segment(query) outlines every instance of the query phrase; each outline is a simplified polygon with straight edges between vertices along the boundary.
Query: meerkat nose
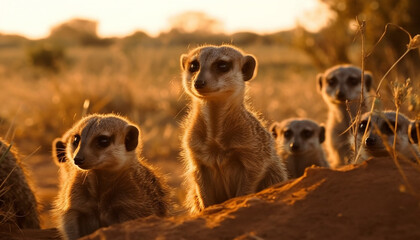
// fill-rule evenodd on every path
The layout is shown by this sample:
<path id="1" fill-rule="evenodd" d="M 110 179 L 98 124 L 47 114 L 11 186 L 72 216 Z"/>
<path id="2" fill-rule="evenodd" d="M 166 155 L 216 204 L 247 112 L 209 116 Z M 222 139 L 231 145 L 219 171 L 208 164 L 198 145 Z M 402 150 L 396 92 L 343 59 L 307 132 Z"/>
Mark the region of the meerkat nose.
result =
<path id="1" fill-rule="evenodd" d="M 206 83 L 205 81 L 197 79 L 194 84 L 194 87 L 197 89 L 201 89 L 205 87 Z"/>
<path id="2" fill-rule="evenodd" d="M 292 152 L 297 152 L 298 151 L 300 147 L 299 144 L 298 144 L 294 142 L 290 144 L 290 149 L 291 147 Z"/>
<path id="3" fill-rule="evenodd" d="M 374 138 L 370 137 L 369 137 L 367 138 L 366 138 L 365 142 L 366 146 L 370 147 L 375 145 L 376 141 Z"/>
<path id="4" fill-rule="evenodd" d="M 74 159 L 74 163 L 79 166 L 80 165 L 84 163 L 84 157 L 77 157 L 77 155 Z"/>
<path id="5" fill-rule="evenodd" d="M 345 100 L 345 95 L 340 89 L 336 94 L 337 99 L 341 100 Z"/>

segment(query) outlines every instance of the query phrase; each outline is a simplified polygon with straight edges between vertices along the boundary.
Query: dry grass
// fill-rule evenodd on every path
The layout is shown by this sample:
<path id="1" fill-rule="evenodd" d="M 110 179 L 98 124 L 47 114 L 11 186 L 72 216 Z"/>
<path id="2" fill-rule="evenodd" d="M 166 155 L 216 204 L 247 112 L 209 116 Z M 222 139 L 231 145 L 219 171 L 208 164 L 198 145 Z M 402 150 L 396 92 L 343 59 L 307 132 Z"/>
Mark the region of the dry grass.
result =
<path id="1" fill-rule="evenodd" d="M 61 135 L 85 113 L 119 113 L 126 116 L 140 126 L 142 132 L 143 154 L 151 163 L 159 166 L 168 176 L 170 185 L 177 188 L 176 194 L 178 199 L 183 199 L 183 190 L 179 188 L 182 174 L 182 168 L 179 159 L 181 129 L 179 124 L 185 115 L 188 98 L 182 89 L 179 62 L 180 55 L 195 46 L 138 46 L 129 49 L 117 43 L 109 47 L 69 47 L 64 50 L 66 59 L 59 64 L 59 73 L 53 73 L 30 66 L 25 48 L 9 48 L 0 50 L 0 100 L 3 104 L 0 110 L 0 135 L 4 135 L 11 127 L 14 131 L 14 141 L 23 155 L 27 155 L 39 148 L 36 156 L 25 159 L 31 170 L 39 191 L 43 191 L 41 185 L 48 189 L 48 193 L 36 193 L 40 198 L 43 205 L 43 227 L 52 227 L 47 216 L 52 198 L 52 193 L 57 187 L 51 177 L 55 174 L 56 168 L 50 156 L 52 140 Z M 327 116 L 327 108 L 316 88 L 315 79 L 317 70 L 307 55 L 299 50 L 284 46 L 256 44 L 243 47 L 244 51 L 255 55 L 259 61 L 258 76 L 249 83 L 249 101 L 255 110 L 259 112 L 269 123 L 291 117 L 307 117 L 323 123 Z M 380 100 L 386 101 L 393 98 L 386 95 L 387 90 Z M 43 174 L 50 177 L 46 180 L 42 179 Z M 53 172 L 41 173 L 40 169 Z"/>

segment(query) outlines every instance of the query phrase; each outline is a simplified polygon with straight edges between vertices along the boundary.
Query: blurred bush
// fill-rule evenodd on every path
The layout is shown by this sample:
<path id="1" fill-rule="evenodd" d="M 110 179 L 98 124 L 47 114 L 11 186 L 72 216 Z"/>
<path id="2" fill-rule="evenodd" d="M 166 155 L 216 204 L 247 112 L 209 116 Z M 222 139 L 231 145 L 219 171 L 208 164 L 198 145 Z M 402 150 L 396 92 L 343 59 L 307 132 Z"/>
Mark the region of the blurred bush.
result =
<path id="1" fill-rule="evenodd" d="M 27 50 L 27 55 L 31 64 L 36 67 L 39 67 L 46 70 L 54 72 L 58 72 L 60 63 L 63 61 L 65 55 L 64 53 L 64 49 L 60 47 L 54 46 L 47 44 L 41 43 L 31 47 Z"/>
<path id="2" fill-rule="evenodd" d="M 63 45 L 71 45 L 94 46 L 107 46 L 111 45 L 115 40 L 111 38 L 99 38 L 97 34 L 97 27 L 98 23 L 95 21 L 84 19 L 80 19 L 76 18 L 60 24 L 57 26 L 52 28 L 50 34 L 49 39 L 56 42 L 59 42 Z"/>
<path id="3" fill-rule="evenodd" d="M 320 0 L 328 6 L 332 17 L 330 22 L 327 26 L 316 33 L 311 33 L 300 27 L 296 31 L 294 44 L 310 55 L 314 62 L 320 69 L 324 69 L 332 65 L 340 63 L 352 62 L 360 65 L 361 60 L 360 49 L 360 33 L 356 19 L 366 22 L 365 35 L 365 50 L 371 50 L 384 31 L 384 28 L 387 23 L 393 23 L 405 29 L 413 35 L 420 33 L 420 18 L 417 16 L 420 11 L 420 1 L 404 0 L 397 1 L 389 0 Z M 396 28 L 390 28 L 388 32 L 369 58 L 367 60 L 367 68 L 372 70 L 377 73 L 384 73 L 398 58 L 406 49 L 406 45 L 409 41 L 408 35 Z M 400 74 L 412 77 L 419 76 L 418 72 L 418 68 L 413 68 L 413 62 L 419 62 L 420 56 L 419 51 L 414 51 L 407 56 L 405 61 L 399 68 Z M 357 54 L 353 54 L 357 46 Z"/>

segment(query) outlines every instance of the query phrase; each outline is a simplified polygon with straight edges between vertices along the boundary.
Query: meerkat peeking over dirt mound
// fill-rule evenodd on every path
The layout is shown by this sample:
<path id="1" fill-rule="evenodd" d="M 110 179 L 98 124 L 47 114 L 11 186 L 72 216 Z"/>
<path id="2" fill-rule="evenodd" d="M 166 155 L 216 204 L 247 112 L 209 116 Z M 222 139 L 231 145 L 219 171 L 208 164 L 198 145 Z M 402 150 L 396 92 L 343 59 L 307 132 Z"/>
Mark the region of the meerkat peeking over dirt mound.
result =
<path id="1" fill-rule="evenodd" d="M 326 161 L 324 152 L 321 145 L 325 139 L 325 128 L 319 125 L 315 122 L 309 119 L 301 119 L 292 118 L 281 121 L 280 123 L 276 122 L 271 125 L 270 131 L 276 140 L 277 151 L 285 164 L 290 178 L 296 178 L 302 176 L 306 168 L 312 166 L 312 165 L 324 167 L 329 167 L 328 162 Z"/>
<path id="2" fill-rule="evenodd" d="M 360 163 L 371 157 L 393 156 L 393 148 L 395 133 L 396 137 L 395 153 L 398 158 L 407 159 L 417 163 L 420 158 L 420 152 L 417 144 L 418 142 L 416 127 L 415 122 L 410 120 L 404 115 L 400 113 L 397 115 L 395 111 L 386 111 L 384 112 L 376 112 L 372 114 L 369 126 L 368 123 L 370 113 L 365 113 L 362 117 L 358 128 L 357 139 L 357 145 L 354 150 L 357 153 L 360 148 L 360 156 L 355 163 Z"/>
<path id="3" fill-rule="evenodd" d="M 25 168 L 18 156 L 18 152 L 2 139 L 0 137 L 0 223 L 10 223 L 15 224 L 20 228 L 26 228 L 39 229 L 40 226 L 36 199 L 27 181 L 27 173 L 25 172 Z"/>
<path id="4" fill-rule="evenodd" d="M 243 53 L 240 49 L 227 45 L 220 46 L 205 46 L 196 48 L 181 56 L 180 60 L 182 72 L 184 89 L 191 98 L 192 102 L 189 113 L 184 122 L 183 149 L 183 156 L 186 167 L 186 177 L 189 189 L 185 203 L 192 213 L 196 213 L 211 205 L 223 202 L 234 197 L 257 192 L 273 184 L 281 182 L 287 179 L 286 171 L 276 152 L 274 140 L 255 115 L 246 106 L 244 101 L 246 82 L 254 78 L 256 71 L 257 62 L 254 56 Z"/>
<path id="5" fill-rule="evenodd" d="M 55 140 L 53 144 L 53 156 L 61 169 L 60 190 L 55 206 L 55 212 L 59 220 L 59 229 L 65 239 L 75 239 L 93 232 L 98 228 L 149 215 L 166 216 L 168 212 L 169 204 L 168 198 L 169 190 L 152 168 L 146 165 L 140 156 L 139 127 L 122 117 L 113 114 L 101 115 L 95 114 L 83 118 L 78 122 L 59 139 Z"/>
<path id="6" fill-rule="evenodd" d="M 318 89 L 329 108 L 326 129 L 326 148 L 328 160 L 332 168 L 349 164 L 353 155 L 351 148 L 351 144 L 349 141 L 350 132 L 348 129 L 356 115 L 360 104 L 360 98 L 363 89 L 364 102 L 361 106 L 365 107 L 367 102 L 371 97 L 370 90 L 372 83 L 372 77 L 370 73 L 365 72 L 364 77 L 364 85 L 362 89 L 361 79 L 362 73 L 360 68 L 352 65 L 338 65 L 328 69 L 323 73 L 318 74 L 317 79 Z M 366 110 L 362 109 L 362 114 Z"/>

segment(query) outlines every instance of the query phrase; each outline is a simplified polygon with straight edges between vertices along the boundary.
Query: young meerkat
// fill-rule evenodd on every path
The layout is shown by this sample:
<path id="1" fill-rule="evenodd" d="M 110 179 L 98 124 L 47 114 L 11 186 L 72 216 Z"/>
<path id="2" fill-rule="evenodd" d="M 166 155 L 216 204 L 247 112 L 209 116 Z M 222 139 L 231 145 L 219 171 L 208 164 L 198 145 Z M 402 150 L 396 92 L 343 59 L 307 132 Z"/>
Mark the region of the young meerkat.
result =
<path id="1" fill-rule="evenodd" d="M 180 59 L 183 76 L 183 87 L 192 100 L 188 116 L 184 119 L 183 156 L 186 167 L 186 180 L 190 181 L 186 204 L 191 213 L 197 213 L 211 205 L 223 202 L 234 197 L 257 192 L 269 186 L 287 179 L 285 168 L 276 152 L 274 140 L 258 119 L 247 107 L 244 100 L 246 86 L 245 82 L 251 80 L 255 76 L 257 62 L 254 56 L 243 53 L 240 49 L 227 45 L 220 46 L 205 46 L 194 49 L 187 54 L 183 54 Z"/>
<path id="2" fill-rule="evenodd" d="M 344 165 L 349 164 L 353 155 L 351 148 L 351 143 L 349 142 L 350 130 L 348 129 L 357 113 L 360 103 L 360 96 L 362 92 L 361 78 L 362 74 L 361 69 L 352 65 L 338 65 L 328 69 L 323 73 L 317 74 L 318 89 L 324 100 L 328 106 L 328 117 L 326 127 L 326 141 L 325 141 L 328 160 L 331 166 L 335 168 Z M 372 77 L 369 73 L 365 72 L 364 77 L 363 95 L 364 99 L 362 114 L 365 110 L 366 102 L 371 95 L 370 90 L 372 82 Z"/>
<path id="3" fill-rule="evenodd" d="M 286 165 L 289 178 L 297 178 L 303 175 L 305 169 L 313 165 L 324 167 L 329 167 L 329 165 L 325 158 L 325 155 L 321 145 L 325 139 L 325 128 L 313 121 L 308 119 L 301 119 L 292 118 L 281 121 L 283 122 L 274 122 L 270 127 L 270 131 L 276 140 L 277 150 L 278 153 Z"/>
<path id="4" fill-rule="evenodd" d="M 396 112 L 392 111 L 387 111 L 380 113 L 372 113 L 371 120 L 369 126 L 367 125 L 370 113 L 366 113 L 362 115 L 361 121 L 358 127 L 357 140 L 357 148 L 361 147 L 360 156 L 354 163 L 358 164 L 372 157 L 377 157 L 390 156 L 392 151 L 394 140 L 394 133 L 396 132 L 397 135 L 395 148 L 397 156 L 416 162 L 420 159 L 420 152 L 417 145 L 418 141 L 416 138 L 415 122 L 410 121 L 405 115 L 399 113 L 397 118 Z M 396 131 L 394 131 L 396 122 L 397 122 Z M 354 149 L 355 153 L 360 149 Z"/>
<path id="5" fill-rule="evenodd" d="M 26 228 L 39 229 L 40 225 L 36 199 L 27 180 L 27 174 L 24 165 L 20 159 L 19 159 L 17 151 L 2 139 L 0 137 L 0 223 L 10 223 L 15 224 L 20 228 Z"/>
<path id="6" fill-rule="evenodd" d="M 55 211 L 59 222 L 58 227 L 64 238 L 72 240 L 91 233 L 99 228 L 137 218 L 152 215 L 167 216 L 169 207 L 169 190 L 154 170 L 143 162 L 140 156 L 139 128 L 134 124 L 123 117 L 112 114 L 103 115 L 95 114 L 83 118 L 61 137 L 53 142 L 53 157 L 60 167 L 60 190 L 55 205 Z"/>

